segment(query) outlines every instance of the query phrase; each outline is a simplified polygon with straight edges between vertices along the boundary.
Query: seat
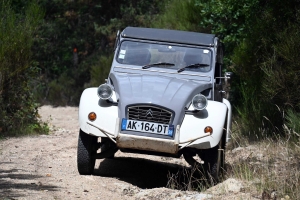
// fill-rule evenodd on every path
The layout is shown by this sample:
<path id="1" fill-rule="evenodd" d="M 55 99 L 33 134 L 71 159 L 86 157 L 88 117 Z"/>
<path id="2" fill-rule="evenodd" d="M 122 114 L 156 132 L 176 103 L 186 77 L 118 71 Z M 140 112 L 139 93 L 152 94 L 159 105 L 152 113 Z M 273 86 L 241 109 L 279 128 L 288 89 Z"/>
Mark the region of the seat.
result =
<path id="1" fill-rule="evenodd" d="M 146 65 L 150 63 L 151 58 L 151 54 L 148 49 L 128 49 L 126 52 L 124 60 L 124 63 L 134 65 Z"/>
<path id="2" fill-rule="evenodd" d="M 197 50 L 188 50 L 185 54 L 184 58 L 185 66 L 196 64 L 210 64 L 209 56 L 210 55 L 201 53 Z M 210 66 L 206 66 L 208 67 L 201 67 L 189 68 L 186 70 L 193 71 L 200 71 L 205 72 L 210 71 Z"/>
<path id="3" fill-rule="evenodd" d="M 197 52 L 192 50 L 190 50 L 186 52 L 184 57 L 184 61 L 186 65 L 190 65 L 200 63 L 202 62 L 202 58 L 200 54 L 197 54 Z"/>

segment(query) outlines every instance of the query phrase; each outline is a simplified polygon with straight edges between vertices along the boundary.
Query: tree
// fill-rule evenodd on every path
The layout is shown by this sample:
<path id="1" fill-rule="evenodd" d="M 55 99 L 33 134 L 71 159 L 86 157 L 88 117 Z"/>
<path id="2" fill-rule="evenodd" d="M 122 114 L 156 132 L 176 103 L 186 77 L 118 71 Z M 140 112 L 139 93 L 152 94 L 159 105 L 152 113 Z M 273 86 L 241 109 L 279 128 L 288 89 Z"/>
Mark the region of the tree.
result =
<path id="1" fill-rule="evenodd" d="M 35 87 L 35 93 L 40 102 L 56 105 L 78 105 L 81 93 L 87 85 L 97 82 L 104 82 L 103 76 L 107 78 L 107 73 L 110 67 L 108 62 L 102 60 L 109 60 L 113 52 L 113 46 L 117 31 L 123 29 L 128 26 L 147 26 L 164 7 L 164 1 L 156 0 L 129 0 L 111 1 L 107 0 L 103 1 L 79 1 L 51 0 L 39 0 L 41 6 L 45 8 L 46 13 L 44 18 L 44 22 L 40 28 L 36 38 L 34 48 L 34 58 L 37 62 L 37 65 L 41 70 L 42 75 L 40 76 L 43 81 Z M 99 72 L 98 80 L 90 80 L 94 78 L 90 74 L 91 70 Z M 74 57 L 73 50 L 75 46 L 77 49 L 77 55 L 78 61 L 76 67 L 74 64 Z M 94 66 L 102 68 L 95 70 Z M 105 63 L 105 65 L 99 65 L 99 63 Z"/>
<path id="2" fill-rule="evenodd" d="M 0 116 L 0 132 L 9 131 L 14 128 L 17 132 L 31 124 L 37 123 L 37 110 L 29 85 L 29 79 L 35 70 L 31 58 L 32 55 L 31 50 L 35 36 L 36 30 L 43 15 L 43 13 L 36 2 L 32 1 L 25 6 L 24 9 L 19 9 L 17 12 L 12 5 L 12 1 L 1 1 L 0 4 Z"/>

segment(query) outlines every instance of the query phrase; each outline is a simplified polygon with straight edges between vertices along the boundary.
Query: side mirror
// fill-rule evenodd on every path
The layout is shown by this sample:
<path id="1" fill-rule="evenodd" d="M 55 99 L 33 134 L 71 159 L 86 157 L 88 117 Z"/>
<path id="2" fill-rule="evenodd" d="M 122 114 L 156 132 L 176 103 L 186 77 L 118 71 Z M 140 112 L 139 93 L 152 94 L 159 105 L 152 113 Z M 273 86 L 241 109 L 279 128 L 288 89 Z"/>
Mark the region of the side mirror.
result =
<path id="1" fill-rule="evenodd" d="M 225 72 L 225 83 L 226 85 L 231 83 L 233 78 L 234 74 L 233 72 Z"/>

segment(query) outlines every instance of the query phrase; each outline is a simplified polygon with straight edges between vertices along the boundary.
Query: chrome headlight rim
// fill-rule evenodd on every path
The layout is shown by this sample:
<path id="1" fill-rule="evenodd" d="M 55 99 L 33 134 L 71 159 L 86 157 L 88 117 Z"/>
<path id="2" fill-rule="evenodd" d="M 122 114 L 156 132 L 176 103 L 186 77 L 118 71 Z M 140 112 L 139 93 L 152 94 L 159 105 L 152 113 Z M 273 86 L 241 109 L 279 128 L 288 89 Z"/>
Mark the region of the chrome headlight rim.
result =
<path id="1" fill-rule="evenodd" d="M 206 97 L 202 94 L 197 94 L 193 97 L 192 101 L 192 105 L 195 110 L 203 110 L 207 107 L 208 101 Z M 202 99 L 203 103 L 203 105 L 204 106 L 200 107 L 195 106 L 195 103 L 194 102 L 198 99 L 196 98 L 201 99 Z"/>
<path id="2" fill-rule="evenodd" d="M 110 99 L 113 93 L 113 91 L 112 87 L 108 84 L 102 84 L 98 87 L 97 92 L 97 94 L 100 99 L 105 100 Z M 106 89 L 108 89 L 110 93 L 110 94 L 105 97 L 101 96 L 100 90 L 104 88 L 102 87 L 106 87 Z"/>

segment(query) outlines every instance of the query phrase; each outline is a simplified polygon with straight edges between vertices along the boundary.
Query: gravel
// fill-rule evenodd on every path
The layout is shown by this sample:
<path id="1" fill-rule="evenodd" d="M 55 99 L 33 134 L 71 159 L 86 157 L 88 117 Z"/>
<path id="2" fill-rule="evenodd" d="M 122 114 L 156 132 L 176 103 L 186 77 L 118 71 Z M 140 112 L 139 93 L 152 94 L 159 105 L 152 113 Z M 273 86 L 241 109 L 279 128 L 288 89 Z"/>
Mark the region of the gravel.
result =
<path id="1" fill-rule="evenodd" d="M 224 199 L 226 192 L 233 194 L 233 190 L 224 190 L 224 183 L 220 190 L 225 191 L 225 194 L 215 193 L 216 188 L 213 193 L 207 192 L 201 193 L 194 191 L 185 191 L 177 189 L 186 189 L 188 184 L 188 178 L 180 175 L 181 174 L 190 175 L 191 171 L 187 165 L 183 158 L 177 159 L 155 156 L 135 154 L 125 154 L 118 151 L 114 159 L 102 159 L 96 161 L 95 169 L 93 175 L 85 176 L 80 176 L 77 170 L 76 158 L 78 134 L 79 130 L 78 121 L 78 107 L 58 107 L 44 106 L 39 109 L 41 120 L 47 122 L 51 128 L 51 132 L 49 135 L 27 136 L 16 138 L 6 138 L 0 142 L 0 199 L 107 199 L 111 200 L 118 199 L 134 199 L 138 200 L 147 199 L 187 199 L 191 200 L 196 199 Z M 243 184 L 235 180 L 227 181 L 238 185 L 225 188 L 234 188 L 234 193 L 238 196 L 239 191 Z"/>

